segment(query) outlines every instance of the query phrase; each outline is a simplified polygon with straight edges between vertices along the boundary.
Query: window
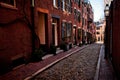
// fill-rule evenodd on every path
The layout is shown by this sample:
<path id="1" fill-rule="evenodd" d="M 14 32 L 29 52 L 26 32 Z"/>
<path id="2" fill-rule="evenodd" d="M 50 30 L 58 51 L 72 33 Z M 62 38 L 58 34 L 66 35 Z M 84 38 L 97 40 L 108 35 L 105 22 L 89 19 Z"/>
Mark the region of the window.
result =
<path id="1" fill-rule="evenodd" d="M 10 5 L 15 6 L 15 0 L 1 0 L 0 2 L 2 2 Z"/>
<path id="2" fill-rule="evenodd" d="M 70 37 L 72 33 L 72 23 L 67 23 L 67 29 L 66 27 L 67 31 L 67 37 Z"/>
<path id="3" fill-rule="evenodd" d="M 82 0 L 74 0 L 74 1 L 80 8 L 81 1 Z"/>
<path id="4" fill-rule="evenodd" d="M 82 25 L 84 25 L 85 21 L 84 23 L 84 18 L 82 18 Z"/>
<path id="5" fill-rule="evenodd" d="M 75 10 L 74 8 L 74 17 L 76 21 L 77 12 L 76 8 Z"/>
<path id="6" fill-rule="evenodd" d="M 100 41 L 100 37 L 98 37 L 98 41 Z"/>
<path id="7" fill-rule="evenodd" d="M 97 34 L 100 34 L 100 32 L 97 32 Z"/>
<path id="8" fill-rule="evenodd" d="M 62 0 L 62 8 L 64 12 L 65 10 L 65 0 Z"/>
<path id="9" fill-rule="evenodd" d="M 81 4 L 81 0 L 78 0 L 78 5 L 80 8 Z"/>
<path id="10" fill-rule="evenodd" d="M 81 19 L 81 14 L 79 10 L 74 9 L 74 15 L 75 21 L 76 19 L 79 23 Z"/>
<path id="11" fill-rule="evenodd" d="M 53 0 L 53 6 L 57 8 L 58 8 L 58 0 Z"/>
<path id="12" fill-rule="evenodd" d="M 62 24 L 62 29 L 61 27 L 62 31 L 61 29 L 62 33 L 62 38 L 65 38 L 66 36 L 66 23 L 64 21 Z"/>
<path id="13" fill-rule="evenodd" d="M 97 27 L 97 30 L 100 30 L 100 27 Z"/>
<path id="14" fill-rule="evenodd" d="M 77 19 L 79 23 L 81 20 L 81 14 L 78 10 Z"/>
<path id="15" fill-rule="evenodd" d="M 61 32 L 62 35 L 62 39 L 69 38 L 71 37 L 72 33 L 72 23 L 63 22 L 62 25 L 62 29 L 61 27 L 62 31 L 61 29 L 62 33 Z"/>
<path id="16" fill-rule="evenodd" d="M 80 40 L 82 34 L 82 30 L 80 29 L 78 29 L 78 39 Z"/>
<path id="17" fill-rule="evenodd" d="M 62 7 L 63 11 L 72 12 L 72 4 L 71 0 L 62 0 Z"/>

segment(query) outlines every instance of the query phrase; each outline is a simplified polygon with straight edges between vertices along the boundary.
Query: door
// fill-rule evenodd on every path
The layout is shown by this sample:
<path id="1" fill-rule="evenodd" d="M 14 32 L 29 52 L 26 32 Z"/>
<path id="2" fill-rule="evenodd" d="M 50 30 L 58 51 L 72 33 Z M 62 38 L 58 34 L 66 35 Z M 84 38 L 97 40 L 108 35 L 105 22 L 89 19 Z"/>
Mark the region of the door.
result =
<path id="1" fill-rule="evenodd" d="M 77 43 L 76 38 L 76 27 L 74 27 L 73 30 L 73 44 L 76 44 Z"/>
<path id="2" fill-rule="evenodd" d="M 53 45 L 58 46 L 58 32 L 57 27 L 57 23 L 52 23 L 52 41 Z"/>

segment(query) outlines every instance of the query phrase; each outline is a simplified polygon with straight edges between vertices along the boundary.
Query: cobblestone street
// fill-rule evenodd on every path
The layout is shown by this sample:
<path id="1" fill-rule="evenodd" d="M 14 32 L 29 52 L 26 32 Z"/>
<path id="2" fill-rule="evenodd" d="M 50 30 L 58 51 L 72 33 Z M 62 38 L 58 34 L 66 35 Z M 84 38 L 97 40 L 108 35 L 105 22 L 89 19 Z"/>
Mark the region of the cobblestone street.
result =
<path id="1" fill-rule="evenodd" d="M 91 44 L 91 45 L 84 49 L 80 51 L 79 51 L 65 59 L 56 64 L 50 68 L 39 74 L 32 79 L 33 80 L 94 80 L 94 78 L 96 70 L 97 63 L 100 49 L 100 46 L 102 45 L 98 44 Z"/>

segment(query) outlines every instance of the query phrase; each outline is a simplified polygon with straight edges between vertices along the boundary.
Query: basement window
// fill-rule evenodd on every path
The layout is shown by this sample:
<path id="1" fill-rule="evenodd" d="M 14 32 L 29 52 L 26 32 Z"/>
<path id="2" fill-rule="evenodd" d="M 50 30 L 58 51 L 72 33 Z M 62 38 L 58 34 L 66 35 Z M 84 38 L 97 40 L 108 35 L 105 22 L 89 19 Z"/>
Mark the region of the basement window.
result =
<path id="1" fill-rule="evenodd" d="M 0 6 L 4 7 L 9 8 L 15 9 L 16 7 L 16 0 L 1 0 L 0 2 Z"/>
<path id="2" fill-rule="evenodd" d="M 12 67 L 16 67 L 20 65 L 25 64 L 25 62 L 24 57 L 19 57 L 21 58 L 18 58 L 12 61 Z"/>

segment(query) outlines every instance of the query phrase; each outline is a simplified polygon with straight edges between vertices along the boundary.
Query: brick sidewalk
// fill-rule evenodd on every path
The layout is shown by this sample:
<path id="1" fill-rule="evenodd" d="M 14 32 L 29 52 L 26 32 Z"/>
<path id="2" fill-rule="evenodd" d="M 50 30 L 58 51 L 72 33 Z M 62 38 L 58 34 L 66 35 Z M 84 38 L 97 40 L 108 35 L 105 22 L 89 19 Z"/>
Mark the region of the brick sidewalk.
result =
<path id="1" fill-rule="evenodd" d="M 104 59 L 104 46 L 101 47 L 100 56 L 99 55 L 100 59 L 100 64 L 99 62 L 100 65 L 99 70 L 98 79 L 96 80 L 117 80 L 116 76 L 111 63 L 109 60 Z"/>
<path id="2" fill-rule="evenodd" d="M 26 80 L 37 74 L 42 71 L 46 69 L 47 68 L 48 68 L 59 61 L 67 57 L 80 50 L 88 46 L 78 47 L 79 46 L 75 47 L 69 50 L 70 51 L 63 52 L 59 54 L 55 55 L 57 56 L 52 56 L 42 61 L 38 62 L 30 63 L 26 65 L 22 66 L 19 68 L 13 70 L 1 76 L 0 75 L 0 80 L 22 80 L 26 79 Z"/>

